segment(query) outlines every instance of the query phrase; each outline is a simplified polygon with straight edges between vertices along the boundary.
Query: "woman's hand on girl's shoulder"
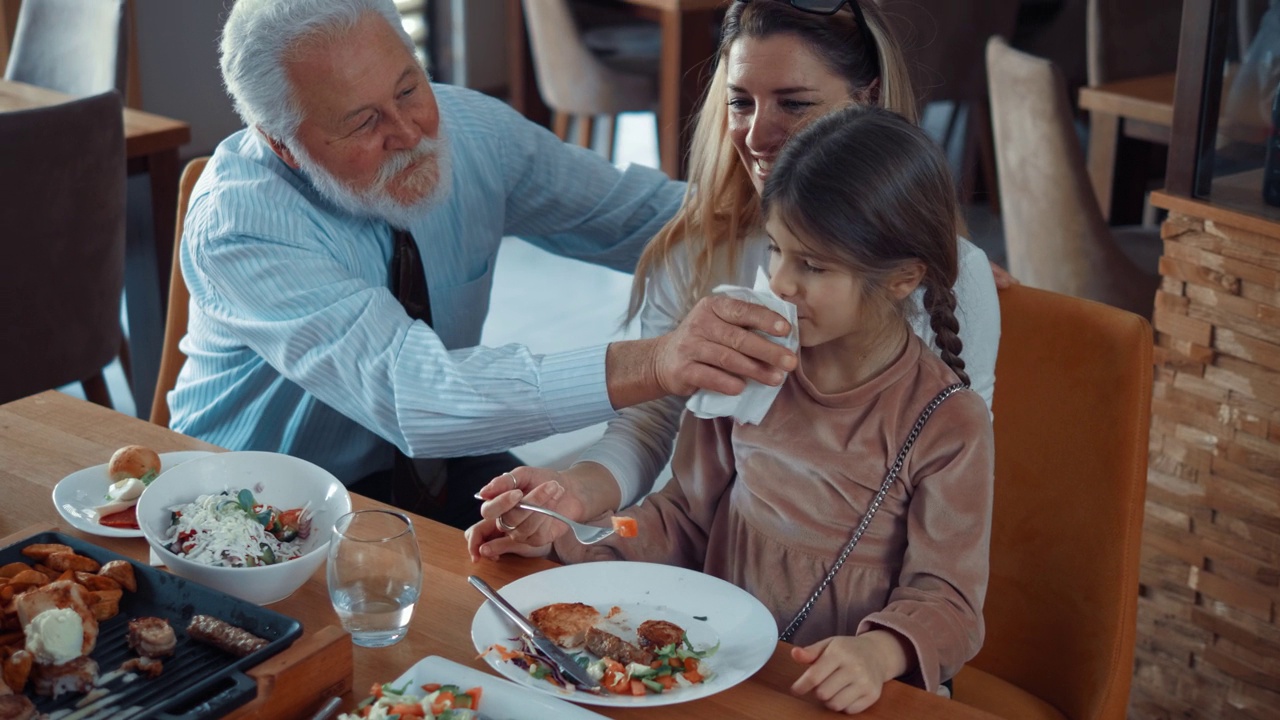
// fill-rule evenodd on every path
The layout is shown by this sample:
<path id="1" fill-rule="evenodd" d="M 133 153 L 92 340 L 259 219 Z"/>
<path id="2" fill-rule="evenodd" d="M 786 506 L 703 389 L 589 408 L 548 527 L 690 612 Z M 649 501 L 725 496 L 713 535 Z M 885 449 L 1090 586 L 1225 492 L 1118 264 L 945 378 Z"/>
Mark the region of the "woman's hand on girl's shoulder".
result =
<path id="1" fill-rule="evenodd" d="M 852 714 L 866 710 L 879 699 L 885 683 L 905 672 L 906 659 L 897 638 L 890 632 L 877 630 L 858 636 L 836 636 L 824 639 L 806 647 L 794 647 L 791 652 L 792 660 L 809 666 L 791 688 L 793 694 L 802 695 L 812 692 L 830 710 Z"/>

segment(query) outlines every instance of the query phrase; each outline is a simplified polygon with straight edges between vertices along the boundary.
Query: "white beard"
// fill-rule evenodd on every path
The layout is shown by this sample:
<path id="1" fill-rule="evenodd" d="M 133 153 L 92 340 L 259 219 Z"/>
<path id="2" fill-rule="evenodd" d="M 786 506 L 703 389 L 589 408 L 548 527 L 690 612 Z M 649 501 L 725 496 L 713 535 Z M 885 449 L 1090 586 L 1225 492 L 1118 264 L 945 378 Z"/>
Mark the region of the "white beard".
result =
<path id="1" fill-rule="evenodd" d="M 356 191 L 314 161 L 298 143 L 289 143 L 289 149 L 299 163 L 300 169 L 308 178 L 319 194 L 342 210 L 357 216 L 377 218 L 386 221 L 394 227 L 406 229 L 451 193 L 451 153 L 442 126 L 436 139 L 424 137 L 414 149 L 402 151 L 386 161 L 369 187 Z M 405 203 L 393 198 L 386 189 L 387 184 L 414 161 L 421 163 L 403 183 L 403 189 L 418 196 L 417 200 Z"/>

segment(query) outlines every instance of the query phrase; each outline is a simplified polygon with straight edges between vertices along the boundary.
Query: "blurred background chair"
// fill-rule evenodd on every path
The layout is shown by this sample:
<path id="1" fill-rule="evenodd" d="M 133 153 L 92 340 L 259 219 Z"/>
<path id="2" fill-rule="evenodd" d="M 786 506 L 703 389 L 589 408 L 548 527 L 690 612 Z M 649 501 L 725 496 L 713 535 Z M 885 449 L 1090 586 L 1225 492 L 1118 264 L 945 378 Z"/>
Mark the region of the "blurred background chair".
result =
<path id="1" fill-rule="evenodd" d="M 591 148 L 595 116 L 604 116 L 605 156 L 612 160 L 617 115 L 624 112 L 653 111 L 658 103 L 657 76 L 659 45 L 656 26 L 604 26 L 594 29 L 588 38 L 581 32 L 567 0 L 522 0 L 531 48 L 537 85 L 543 100 L 553 113 L 553 130 L 563 140 L 568 139 L 571 119 L 576 120 L 579 144 Z"/>
<path id="2" fill-rule="evenodd" d="M 1032 286 L 1102 302 L 1148 317 L 1152 314 L 1155 292 L 1159 282 L 1157 268 L 1162 246 L 1158 229 L 1109 228 L 1103 218 L 1089 180 L 1061 72 L 1050 62 L 1010 48 L 1002 38 L 994 37 L 987 44 L 987 61 L 998 170 L 1009 271 L 1022 282 Z"/>
<path id="3" fill-rule="evenodd" d="M 1108 306 L 1020 285 L 1000 292 L 1002 334 L 993 407 L 996 456 L 990 580 L 984 609 L 987 631 L 982 651 L 955 677 L 955 699 L 1011 720 L 1122 720 L 1126 717 L 1135 648 L 1139 557 L 1143 522 L 1153 376 L 1151 330 L 1144 318 Z"/>
<path id="4" fill-rule="evenodd" d="M 983 54 L 987 38 L 993 35 L 1011 36 L 1015 28 L 1020 0 L 879 0 L 879 4 L 902 42 L 921 114 L 930 103 L 945 103 L 946 119 L 943 130 L 936 138 L 951 158 L 962 201 L 968 203 L 973 196 L 979 176 L 993 208 L 998 208 L 995 163 L 990 119 L 988 114 L 987 85 Z"/>
<path id="5" fill-rule="evenodd" d="M 179 343 L 187 331 L 190 295 L 181 272 L 179 251 L 182 239 L 185 216 L 188 209 L 191 193 L 209 159 L 207 156 L 192 159 L 186 166 L 180 179 L 173 256 L 170 278 L 167 311 L 161 358 L 150 414 L 150 422 L 168 428 L 170 417 L 170 411 L 167 401 L 167 393 L 173 389 L 186 357 L 179 348 Z"/>
<path id="6" fill-rule="evenodd" d="M 125 97 L 127 69 L 127 33 L 126 0 L 22 0 L 5 78 L 83 97 L 113 89 Z"/>
<path id="7" fill-rule="evenodd" d="M 0 325 L 6 336 L 5 374 L 0 375 L 0 403 L 75 382 L 82 382 L 86 397 L 100 405 L 112 406 L 101 370 L 116 357 L 121 345 L 120 313 L 125 261 L 125 160 L 121 97 L 113 90 L 104 94 L 41 109 L 0 113 L 0 214 L 5 260 L 0 266 Z"/>

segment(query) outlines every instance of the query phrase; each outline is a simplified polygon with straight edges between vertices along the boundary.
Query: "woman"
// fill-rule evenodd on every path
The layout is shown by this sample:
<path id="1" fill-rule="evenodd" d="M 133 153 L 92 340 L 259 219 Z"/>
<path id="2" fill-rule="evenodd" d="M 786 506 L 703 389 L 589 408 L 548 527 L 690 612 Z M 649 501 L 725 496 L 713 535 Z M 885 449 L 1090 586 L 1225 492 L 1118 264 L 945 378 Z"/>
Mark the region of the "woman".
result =
<path id="1" fill-rule="evenodd" d="M 723 25 L 717 66 L 698 116 L 691 152 L 689 188 L 683 206 L 647 248 L 638 265 L 629 316 L 639 315 L 644 336 L 656 335 L 671 330 L 696 302 L 720 283 L 752 286 L 757 269 L 768 264 L 768 241 L 761 228 L 760 194 L 776 157 L 787 140 L 817 118 L 852 104 L 878 104 L 916 122 L 916 100 L 899 46 L 877 6 L 864 0 L 739 0 L 728 7 Z M 480 492 L 483 516 L 507 533 L 472 550 L 491 558 L 506 552 L 508 542 L 543 544 L 563 532 L 564 526 L 513 508 L 530 491 L 529 501 L 551 507 L 575 519 L 589 519 L 609 510 L 630 506 L 650 492 L 670 453 L 684 399 L 677 396 L 625 410 L 611 423 L 604 437 L 585 452 L 579 462 L 564 472 L 524 467 L 496 479 Z M 963 238 L 959 239 L 958 316 L 972 385 L 990 407 L 1000 323 L 995 284 L 985 253 Z M 934 336 L 919 293 L 914 297 L 913 330 L 931 347 Z"/>

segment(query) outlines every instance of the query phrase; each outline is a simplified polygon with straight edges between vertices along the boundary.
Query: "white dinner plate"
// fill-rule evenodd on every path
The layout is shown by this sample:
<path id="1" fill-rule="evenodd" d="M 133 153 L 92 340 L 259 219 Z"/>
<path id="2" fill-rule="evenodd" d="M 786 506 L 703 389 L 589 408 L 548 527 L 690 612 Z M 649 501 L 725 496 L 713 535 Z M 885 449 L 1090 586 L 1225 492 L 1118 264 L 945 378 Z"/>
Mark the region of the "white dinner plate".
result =
<path id="1" fill-rule="evenodd" d="M 702 663 L 714 676 L 699 684 L 641 697 L 566 691 L 544 680 L 537 680 L 513 663 L 499 659 L 494 652 L 483 655 L 496 671 L 520 684 L 557 697 L 588 704 L 620 707 L 668 705 L 707 697 L 738 684 L 758 671 L 771 656 L 777 644 L 777 628 L 772 614 L 751 594 L 725 581 L 703 573 L 661 564 L 616 561 L 585 563 L 554 568 L 521 578 L 500 589 L 499 593 L 526 616 L 537 608 L 556 602 L 579 602 L 591 605 L 607 615 L 613 607 L 619 607 L 623 638 L 634 641 L 634 628 L 646 620 L 667 620 L 683 627 L 694 649 L 703 650 L 719 645 L 719 650 Z M 474 615 L 471 634 L 474 645 L 482 653 L 494 643 L 509 647 L 518 646 L 519 629 L 488 601 Z M 632 636 L 625 637 L 628 626 Z"/>
<path id="2" fill-rule="evenodd" d="M 417 663 L 391 684 L 399 689 L 407 680 L 416 688 L 428 683 L 451 684 L 460 686 L 464 690 L 479 686 L 483 691 L 478 712 L 486 720 L 600 720 L 601 715 L 547 696 L 532 692 L 501 678 L 473 669 L 439 656 L 428 656 Z"/>
<path id="3" fill-rule="evenodd" d="M 105 496 L 110 483 L 107 471 L 108 463 L 76 471 L 55 484 L 52 494 L 53 503 L 62 518 L 75 528 L 88 533 L 110 537 L 143 537 L 141 530 L 117 528 L 100 525 L 89 511 L 93 508 L 106 503 Z M 208 451 L 178 451 L 158 454 L 161 461 L 161 473 L 184 462 L 212 454 Z"/>

